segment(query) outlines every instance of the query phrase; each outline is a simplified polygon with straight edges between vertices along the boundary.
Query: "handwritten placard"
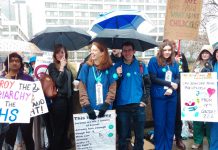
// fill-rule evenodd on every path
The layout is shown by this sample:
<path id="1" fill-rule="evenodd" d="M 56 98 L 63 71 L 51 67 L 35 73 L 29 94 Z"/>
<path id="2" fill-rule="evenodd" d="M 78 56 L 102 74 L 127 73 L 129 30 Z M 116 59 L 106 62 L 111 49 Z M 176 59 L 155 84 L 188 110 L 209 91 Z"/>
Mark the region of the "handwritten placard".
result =
<path id="1" fill-rule="evenodd" d="M 200 121 L 211 122 L 218 122 L 218 118 L 217 111 L 218 113 L 217 96 L 217 73 L 181 73 L 181 119 L 184 120 Z"/>
<path id="2" fill-rule="evenodd" d="M 181 39 L 192 40 L 197 38 L 200 22 L 202 6 L 202 0 L 168 0 L 167 3 L 167 8 L 165 20 L 164 33 L 164 38 L 167 39 Z"/>
<path id="3" fill-rule="evenodd" d="M 32 110 L 30 114 L 30 117 L 34 117 L 39 115 L 44 114 L 48 112 L 48 108 L 47 107 L 45 98 L 43 92 L 40 81 L 35 81 L 33 84 L 33 93 L 32 106 Z"/>
<path id="4" fill-rule="evenodd" d="M 88 115 L 85 113 L 77 114 L 73 114 L 75 135 L 76 147 L 77 150 L 115 150 L 116 148 L 116 140 L 115 142 L 116 134 L 116 125 L 115 121 L 116 117 L 115 112 L 114 110 L 108 110 L 103 118 L 98 118 L 94 120 L 92 120 L 88 119 Z"/>
<path id="5" fill-rule="evenodd" d="M 3 123 L 29 123 L 30 121 L 31 102 L 32 98 L 32 87 L 33 83 L 28 81 L 17 80 L 5 79 L 0 79 L 0 122 Z"/>

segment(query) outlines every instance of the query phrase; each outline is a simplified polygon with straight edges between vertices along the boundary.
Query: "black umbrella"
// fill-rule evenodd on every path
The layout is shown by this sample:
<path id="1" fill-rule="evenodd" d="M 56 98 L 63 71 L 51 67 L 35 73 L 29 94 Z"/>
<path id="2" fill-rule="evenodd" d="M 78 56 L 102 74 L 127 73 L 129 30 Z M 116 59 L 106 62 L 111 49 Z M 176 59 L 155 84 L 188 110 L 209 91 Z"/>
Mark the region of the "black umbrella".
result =
<path id="1" fill-rule="evenodd" d="M 56 44 L 62 44 L 69 50 L 77 50 L 89 44 L 91 37 L 87 32 L 79 28 L 74 28 L 70 26 L 61 26 L 57 27 L 47 27 L 46 29 L 35 35 L 33 37 L 30 41 L 33 43 L 35 43 L 40 49 L 49 51 L 53 51 L 55 43 Z"/>
<path id="2" fill-rule="evenodd" d="M 140 33 L 135 30 L 131 29 L 125 29 L 121 30 L 117 29 L 105 29 L 97 34 L 92 40 L 94 43 L 94 41 L 98 41 L 104 44 L 109 48 L 114 49 L 121 49 L 123 43 L 129 41 L 133 43 L 135 47 L 135 50 L 140 51 L 144 51 L 148 49 L 153 48 L 157 46 L 157 44 L 154 39 L 150 36 L 143 34 Z"/>

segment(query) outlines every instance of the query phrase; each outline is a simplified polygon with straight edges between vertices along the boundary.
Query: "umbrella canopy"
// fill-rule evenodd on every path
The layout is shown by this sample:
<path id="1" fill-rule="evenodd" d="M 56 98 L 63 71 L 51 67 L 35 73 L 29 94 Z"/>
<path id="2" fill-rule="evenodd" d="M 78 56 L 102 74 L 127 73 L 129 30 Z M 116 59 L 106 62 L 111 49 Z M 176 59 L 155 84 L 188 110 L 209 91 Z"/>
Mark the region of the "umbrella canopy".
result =
<path id="1" fill-rule="evenodd" d="M 147 23 L 142 26 L 147 26 L 147 30 L 149 30 L 153 29 L 153 26 L 151 22 L 147 16 L 141 12 L 139 11 L 128 10 L 125 10 L 121 11 L 113 11 L 103 14 L 100 15 L 92 24 L 89 30 L 90 31 L 95 33 L 99 33 L 101 31 L 105 29 L 133 29 L 137 30 L 137 29 L 141 23 L 145 22 Z"/>
<path id="2" fill-rule="evenodd" d="M 13 52 L 17 52 L 26 54 L 41 55 L 44 53 L 34 44 L 26 41 L 15 40 L 7 39 L 0 39 L 0 52 L 10 53 Z"/>
<path id="3" fill-rule="evenodd" d="M 133 43 L 135 47 L 135 50 L 140 51 L 144 51 L 148 49 L 153 48 L 157 46 L 157 44 L 154 39 L 150 36 L 143 34 L 140 33 L 135 30 L 131 29 L 120 30 L 112 29 L 106 29 L 108 30 L 104 30 L 96 35 L 92 40 L 93 42 L 96 41 L 102 42 L 104 44 L 109 48 L 114 49 L 122 49 L 122 44 L 128 41 Z"/>
<path id="4" fill-rule="evenodd" d="M 54 49 L 54 45 L 57 44 L 61 44 L 65 46 L 68 50 L 77 50 L 89 44 L 91 37 L 87 32 L 79 28 L 74 28 L 70 26 L 61 26 L 57 27 L 47 27 L 46 29 L 35 35 L 33 37 L 30 41 L 33 43 L 34 43 L 41 49 L 47 51 L 53 51 Z"/>

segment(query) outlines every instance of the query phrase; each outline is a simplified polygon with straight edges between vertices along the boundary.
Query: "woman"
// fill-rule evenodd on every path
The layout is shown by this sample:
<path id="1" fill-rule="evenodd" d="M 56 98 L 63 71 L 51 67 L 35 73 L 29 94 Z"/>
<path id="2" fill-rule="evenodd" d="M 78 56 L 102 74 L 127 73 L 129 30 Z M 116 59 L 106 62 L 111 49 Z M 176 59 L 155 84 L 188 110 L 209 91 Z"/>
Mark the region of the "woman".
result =
<path id="1" fill-rule="evenodd" d="M 174 58 L 174 51 L 171 43 L 168 41 L 164 42 L 160 45 L 158 53 L 156 57 L 151 58 L 148 65 L 148 69 L 150 76 L 152 84 L 151 89 L 151 97 L 152 111 L 154 119 L 154 139 L 155 149 L 160 150 L 170 150 L 172 149 L 175 121 L 177 102 L 177 91 L 179 80 L 179 67 Z"/>
<path id="2" fill-rule="evenodd" d="M 88 60 L 85 64 L 83 64 L 79 75 L 78 78 L 80 81 L 79 85 L 80 103 L 83 109 L 83 112 L 87 112 L 89 117 L 89 119 L 96 119 L 96 114 L 94 110 L 99 110 L 98 118 L 99 117 L 103 117 L 105 113 L 108 109 L 111 109 L 112 104 L 115 98 L 116 88 L 116 84 L 115 79 L 113 77 L 113 72 L 111 66 L 112 66 L 112 62 L 107 49 L 104 45 L 97 42 L 93 42 L 91 48 L 91 52 L 90 56 Z M 98 95 L 95 94 L 97 93 Z"/>
<path id="3" fill-rule="evenodd" d="M 50 145 L 52 150 L 57 150 L 70 148 L 71 147 L 70 143 L 70 139 L 68 137 L 68 131 L 69 127 L 72 117 L 72 97 L 73 87 L 72 83 L 73 81 L 73 77 L 72 73 L 68 68 L 68 64 L 67 62 L 68 56 L 66 48 L 62 45 L 58 43 L 55 47 L 53 55 L 53 60 L 54 62 L 49 65 L 48 68 L 49 74 L 52 78 L 55 83 L 58 93 L 56 97 L 52 99 L 52 104 L 50 113 L 51 115 L 51 126 L 53 127 L 51 133 L 52 131 L 52 136 L 48 137 L 53 139 L 49 139 Z"/>
<path id="4" fill-rule="evenodd" d="M 217 135 L 218 127 L 218 122 L 213 122 L 212 124 L 211 122 L 210 129 L 210 150 L 217 150 L 218 148 L 218 133 Z M 212 57 L 212 59 L 213 71 L 218 73 L 218 46 L 214 51 Z"/>
<path id="5" fill-rule="evenodd" d="M 198 72 L 212 72 L 211 59 L 212 54 L 211 53 L 212 48 L 208 45 L 204 45 L 201 50 L 195 63 L 192 71 L 197 73 Z M 193 133 L 194 140 L 194 144 L 192 145 L 192 149 L 198 149 L 202 146 L 203 142 L 204 134 L 204 129 L 206 126 L 206 134 L 208 141 L 209 144 L 210 142 L 210 130 L 209 123 L 200 122 L 198 121 L 194 121 L 193 123 L 194 135 Z"/>

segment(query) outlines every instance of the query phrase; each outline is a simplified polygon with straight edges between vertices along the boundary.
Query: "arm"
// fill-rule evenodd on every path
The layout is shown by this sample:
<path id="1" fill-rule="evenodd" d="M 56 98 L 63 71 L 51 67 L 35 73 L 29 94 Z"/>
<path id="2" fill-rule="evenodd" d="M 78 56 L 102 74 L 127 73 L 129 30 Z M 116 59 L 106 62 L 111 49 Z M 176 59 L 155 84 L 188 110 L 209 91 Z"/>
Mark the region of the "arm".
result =
<path id="1" fill-rule="evenodd" d="M 81 107 L 86 107 L 84 106 L 90 105 L 90 103 L 88 99 L 88 96 L 85 84 L 81 83 L 83 82 L 81 80 L 79 83 L 79 99 Z"/>
<path id="2" fill-rule="evenodd" d="M 141 103 L 142 101 L 144 104 L 148 104 L 149 99 L 150 95 L 150 91 L 151 81 L 149 75 L 144 75 L 143 78 L 143 95 L 141 99 Z"/>
<path id="3" fill-rule="evenodd" d="M 116 91 L 117 84 L 116 81 L 114 82 L 109 86 L 109 90 L 107 94 L 107 96 L 105 102 L 110 105 L 111 105 L 115 99 Z"/>
<path id="4" fill-rule="evenodd" d="M 52 63 L 52 65 L 51 63 L 48 67 L 49 74 L 55 82 L 56 86 L 59 87 L 59 88 L 63 86 L 63 83 L 67 82 L 66 79 L 67 79 L 67 75 L 65 69 L 62 71 L 58 71 L 55 66 L 56 65 Z"/>
<path id="5" fill-rule="evenodd" d="M 182 66 L 183 72 L 189 72 L 189 69 L 187 60 L 184 54 L 182 52 Z"/>

